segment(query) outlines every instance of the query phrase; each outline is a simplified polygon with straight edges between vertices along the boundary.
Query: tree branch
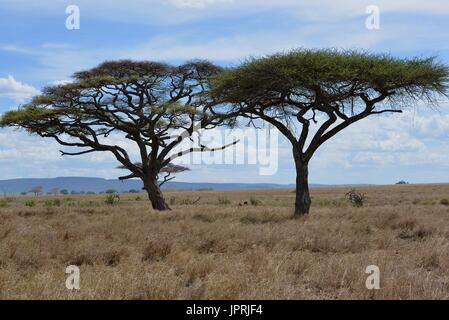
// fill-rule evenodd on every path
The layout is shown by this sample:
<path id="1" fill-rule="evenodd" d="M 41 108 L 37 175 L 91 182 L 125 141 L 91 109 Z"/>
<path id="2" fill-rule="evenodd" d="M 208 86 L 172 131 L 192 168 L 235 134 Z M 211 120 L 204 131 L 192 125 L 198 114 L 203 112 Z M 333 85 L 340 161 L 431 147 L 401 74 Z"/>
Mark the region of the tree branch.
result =
<path id="1" fill-rule="evenodd" d="M 237 144 L 241 140 L 238 140 L 221 147 L 214 148 L 210 148 L 206 146 L 204 146 L 193 148 L 188 149 L 177 153 L 173 155 L 168 159 L 163 162 L 163 166 L 167 165 L 169 163 L 173 160 L 184 155 L 194 152 L 214 152 L 218 151 L 223 150 L 229 147 Z"/>

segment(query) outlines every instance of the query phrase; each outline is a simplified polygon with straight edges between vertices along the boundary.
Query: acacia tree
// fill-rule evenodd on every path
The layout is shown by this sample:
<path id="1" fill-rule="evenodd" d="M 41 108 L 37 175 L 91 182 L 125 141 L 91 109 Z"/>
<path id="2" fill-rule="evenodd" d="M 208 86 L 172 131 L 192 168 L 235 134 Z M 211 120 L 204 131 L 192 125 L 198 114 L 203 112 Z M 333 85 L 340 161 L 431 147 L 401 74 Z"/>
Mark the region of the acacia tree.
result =
<path id="1" fill-rule="evenodd" d="M 43 187 L 41 186 L 36 186 L 32 188 L 29 192 L 34 193 L 35 196 L 37 196 L 41 195 L 43 191 Z"/>
<path id="2" fill-rule="evenodd" d="M 447 93 L 449 74 L 448 67 L 431 58 L 398 59 L 387 55 L 381 55 L 352 51 L 324 50 L 296 50 L 288 53 L 278 54 L 258 59 L 250 59 L 237 68 L 231 69 L 215 77 L 214 90 L 215 95 L 224 102 L 230 103 L 253 123 L 259 119 L 267 122 L 276 127 L 287 139 L 291 144 L 296 170 L 296 200 L 294 213 L 296 217 L 309 213 L 311 202 L 308 183 L 309 163 L 312 157 L 320 146 L 345 128 L 369 116 L 390 113 L 399 113 L 407 106 L 412 105 L 420 99 L 435 104 L 439 96 Z"/>
<path id="3" fill-rule="evenodd" d="M 30 133 L 55 140 L 63 146 L 81 148 L 81 151 L 65 150 L 60 153 L 67 156 L 76 156 L 94 152 L 110 152 L 131 174 L 118 178 L 122 180 L 140 178 L 154 209 L 159 210 L 169 209 L 160 189 L 158 179 L 161 172 L 175 172 L 171 162 L 178 157 L 191 152 L 214 151 L 223 149 L 229 145 L 211 149 L 203 145 L 174 153 L 176 147 L 185 139 L 191 138 L 197 129 L 209 129 L 221 125 L 229 124 L 228 118 L 230 114 L 220 113 L 220 107 L 206 95 L 209 77 L 220 72 L 220 68 L 206 61 L 194 61 L 178 66 L 174 66 L 154 62 L 122 60 L 103 63 L 92 69 L 74 74 L 74 83 L 44 88 L 42 95 L 36 97 L 29 103 L 14 111 L 7 112 L 0 120 L 0 125 L 24 128 Z M 116 141 L 107 138 L 113 133 L 132 141 L 137 148 L 140 156 L 136 159 L 132 159 L 128 151 Z M 177 135 L 172 134 L 174 130 L 180 131 Z"/>

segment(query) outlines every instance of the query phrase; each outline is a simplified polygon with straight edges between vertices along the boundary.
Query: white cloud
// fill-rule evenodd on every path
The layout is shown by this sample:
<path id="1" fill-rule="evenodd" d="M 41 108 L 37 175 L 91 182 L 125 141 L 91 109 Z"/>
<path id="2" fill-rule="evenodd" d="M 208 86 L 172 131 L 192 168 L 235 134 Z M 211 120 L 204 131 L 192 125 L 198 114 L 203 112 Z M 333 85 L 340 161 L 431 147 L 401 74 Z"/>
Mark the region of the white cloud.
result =
<path id="1" fill-rule="evenodd" d="M 12 99 L 19 103 L 22 103 L 28 99 L 38 94 L 39 94 L 39 90 L 38 90 L 32 86 L 26 84 L 18 81 L 12 76 L 10 75 L 5 78 L 0 78 L 0 97 L 4 97 L 7 98 Z"/>
<path id="2" fill-rule="evenodd" d="M 449 115 L 439 114 L 435 112 L 427 112 L 420 116 L 408 111 L 401 115 L 395 115 L 380 117 L 372 117 L 364 120 L 343 131 L 331 140 L 324 144 L 314 160 L 317 166 L 324 168 L 330 168 L 334 166 L 334 159 L 338 159 L 340 165 L 344 167 L 362 166 L 366 167 L 377 168 L 388 166 L 424 166 L 428 165 L 444 167 L 449 166 L 449 150 L 445 143 L 449 137 Z M 442 138 L 440 140 L 434 137 Z"/>
<path id="3" fill-rule="evenodd" d="M 15 53 L 29 54 L 33 54 L 34 52 L 34 51 L 28 48 L 21 45 L 13 44 L 0 44 L 0 49 L 1 51 L 5 51 Z"/>
<path id="4" fill-rule="evenodd" d="M 50 85 L 58 86 L 62 85 L 66 85 L 74 82 L 73 81 L 73 80 L 64 79 L 62 80 L 57 80 L 50 83 Z"/>

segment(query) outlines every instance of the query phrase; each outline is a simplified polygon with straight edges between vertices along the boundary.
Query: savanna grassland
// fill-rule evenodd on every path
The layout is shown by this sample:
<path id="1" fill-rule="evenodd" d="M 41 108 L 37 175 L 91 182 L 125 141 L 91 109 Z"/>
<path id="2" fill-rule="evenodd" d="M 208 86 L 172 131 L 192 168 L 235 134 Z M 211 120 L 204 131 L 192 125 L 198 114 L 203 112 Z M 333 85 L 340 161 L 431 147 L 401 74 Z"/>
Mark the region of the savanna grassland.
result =
<path id="1" fill-rule="evenodd" d="M 298 220 L 292 220 L 294 193 L 290 190 L 239 191 L 231 192 L 200 191 L 194 192 L 165 192 L 173 211 L 160 213 L 153 211 L 143 194 L 121 195 L 121 200 L 112 204 L 105 203 L 106 195 L 78 196 L 0 197 L 0 299 L 278 299 L 449 299 L 449 185 L 400 185 L 357 188 L 367 194 L 365 206 L 361 208 L 352 207 L 344 197 L 349 188 L 313 189 L 312 215 Z M 81 280 L 79 292 L 67 290 L 65 268 L 69 265 L 80 266 Z M 369 265 L 378 265 L 381 273 L 381 290 L 367 290 L 365 268 Z"/>

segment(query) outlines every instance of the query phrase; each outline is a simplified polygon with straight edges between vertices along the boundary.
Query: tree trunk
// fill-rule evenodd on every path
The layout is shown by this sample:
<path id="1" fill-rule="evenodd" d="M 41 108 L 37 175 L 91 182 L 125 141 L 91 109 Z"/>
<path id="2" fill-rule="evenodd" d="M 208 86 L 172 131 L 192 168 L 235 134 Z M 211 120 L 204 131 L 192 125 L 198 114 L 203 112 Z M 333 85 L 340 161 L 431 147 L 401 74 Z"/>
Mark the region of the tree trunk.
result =
<path id="1" fill-rule="evenodd" d="M 296 171 L 297 175 L 296 180 L 296 196 L 294 216 L 296 218 L 298 218 L 309 213 L 310 208 L 311 204 L 311 200 L 309 192 L 308 177 L 308 163 L 301 161 L 295 157 L 296 161 Z"/>
<path id="2" fill-rule="evenodd" d="M 156 180 L 154 179 L 147 179 L 147 180 L 144 185 L 144 189 L 147 191 L 149 199 L 152 205 L 153 209 L 160 211 L 170 210 L 169 206 L 166 202 L 163 195 L 161 190 Z"/>

